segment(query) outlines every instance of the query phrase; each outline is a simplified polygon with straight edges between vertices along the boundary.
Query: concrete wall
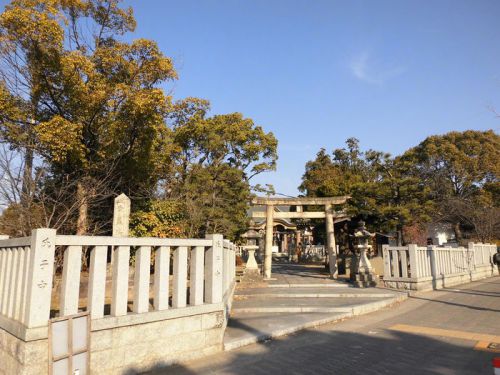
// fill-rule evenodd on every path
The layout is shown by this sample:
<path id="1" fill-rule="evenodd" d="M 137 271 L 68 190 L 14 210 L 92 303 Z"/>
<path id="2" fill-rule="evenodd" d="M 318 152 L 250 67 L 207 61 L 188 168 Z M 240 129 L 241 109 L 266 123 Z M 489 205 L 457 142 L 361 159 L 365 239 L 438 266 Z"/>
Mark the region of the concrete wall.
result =
<path id="1" fill-rule="evenodd" d="M 123 327 L 95 331 L 91 333 L 91 374 L 133 374 L 162 367 L 190 359 L 207 355 L 222 351 L 224 329 L 225 325 L 224 310 L 210 313 Z"/>
<path id="2" fill-rule="evenodd" d="M 0 375 L 33 375 L 44 374 L 48 372 L 48 343 L 47 339 L 26 342 L 0 328 Z"/>

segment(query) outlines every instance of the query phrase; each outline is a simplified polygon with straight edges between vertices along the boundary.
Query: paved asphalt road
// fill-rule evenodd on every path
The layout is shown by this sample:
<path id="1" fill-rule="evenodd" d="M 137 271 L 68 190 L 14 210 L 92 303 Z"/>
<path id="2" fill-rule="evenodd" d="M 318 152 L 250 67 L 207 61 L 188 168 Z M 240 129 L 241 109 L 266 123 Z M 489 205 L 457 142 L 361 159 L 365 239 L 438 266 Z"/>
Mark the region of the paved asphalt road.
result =
<path id="1" fill-rule="evenodd" d="M 416 294 L 398 305 L 334 324 L 329 324 L 263 343 L 249 346 L 165 369 L 156 373 L 185 375 L 198 374 L 398 374 L 493 374 L 492 358 L 500 354 L 479 349 L 478 347 L 487 348 L 491 341 L 500 342 L 500 276 L 486 280 L 444 290 Z"/>

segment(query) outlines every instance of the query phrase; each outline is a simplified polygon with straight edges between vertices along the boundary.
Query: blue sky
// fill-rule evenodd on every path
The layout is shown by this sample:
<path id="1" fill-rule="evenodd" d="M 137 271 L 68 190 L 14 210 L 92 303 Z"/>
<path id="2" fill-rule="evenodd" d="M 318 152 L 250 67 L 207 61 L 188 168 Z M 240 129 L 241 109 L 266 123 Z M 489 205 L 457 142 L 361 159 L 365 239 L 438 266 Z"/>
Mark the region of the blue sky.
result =
<path id="1" fill-rule="evenodd" d="M 306 161 L 312 159 L 321 147 L 331 150 L 342 146 L 348 137 L 354 136 L 360 139 L 362 148 L 378 149 L 397 154 L 418 143 L 428 135 L 467 129 L 500 129 L 500 118 L 496 118 L 490 107 L 500 109 L 500 1 L 407 1 L 312 1 L 184 0 L 180 1 L 127 1 L 134 7 L 138 25 L 135 36 L 155 39 L 165 53 L 174 59 L 180 78 L 172 87 L 175 97 L 196 96 L 210 99 L 214 113 L 240 112 L 276 135 L 279 141 L 279 156 L 277 172 L 260 175 L 255 182 L 273 184 L 278 192 L 296 196 Z"/>
<path id="2" fill-rule="evenodd" d="M 279 141 L 279 156 L 277 172 L 259 175 L 254 182 L 273 184 L 278 192 L 296 196 L 306 161 L 312 159 L 321 147 L 331 150 L 342 146 L 347 138 L 353 136 L 359 138 L 362 148 L 372 148 L 398 154 L 432 134 L 440 134 L 453 130 L 478 129 L 500 129 L 500 120 L 490 108 L 496 108 L 500 114 L 500 0 L 373 1 L 215 0 L 149 1 L 128 0 L 124 3 L 134 8 L 138 26 L 132 38 L 142 37 L 156 40 L 165 54 L 173 58 L 180 79 L 168 88 L 176 98 L 194 96 L 210 99 L 213 113 L 240 112 L 276 135 Z"/>

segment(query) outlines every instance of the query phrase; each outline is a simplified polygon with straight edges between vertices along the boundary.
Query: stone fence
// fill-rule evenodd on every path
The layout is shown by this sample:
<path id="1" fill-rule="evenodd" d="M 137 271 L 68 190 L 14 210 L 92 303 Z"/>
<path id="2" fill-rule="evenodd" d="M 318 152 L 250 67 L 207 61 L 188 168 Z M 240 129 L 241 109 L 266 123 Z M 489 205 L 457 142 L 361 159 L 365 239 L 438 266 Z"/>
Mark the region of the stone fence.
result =
<path id="1" fill-rule="evenodd" d="M 131 368 L 142 370 L 222 350 L 222 339 L 235 280 L 235 245 L 216 234 L 203 239 L 176 239 L 57 235 L 53 229 L 35 229 L 30 237 L 0 240 L 0 373 L 47 373 L 53 359 L 48 353 L 50 343 L 49 320 L 88 312 L 90 318 L 89 349 L 89 373 L 121 373 Z M 82 250 L 90 254 L 88 272 L 82 272 Z M 62 269 L 56 271 L 54 266 L 56 257 L 64 258 Z M 135 256 L 134 266 L 130 266 L 131 251 Z"/>
<path id="2" fill-rule="evenodd" d="M 383 244 L 384 270 L 384 284 L 389 287 L 416 290 L 422 290 L 439 289 L 492 276 L 498 272 L 492 261 L 492 256 L 497 252 L 495 244 L 469 243 L 467 248 L 461 247 L 456 248 L 432 246 L 426 247 L 419 247 L 414 244 L 401 247 L 395 247 Z"/>

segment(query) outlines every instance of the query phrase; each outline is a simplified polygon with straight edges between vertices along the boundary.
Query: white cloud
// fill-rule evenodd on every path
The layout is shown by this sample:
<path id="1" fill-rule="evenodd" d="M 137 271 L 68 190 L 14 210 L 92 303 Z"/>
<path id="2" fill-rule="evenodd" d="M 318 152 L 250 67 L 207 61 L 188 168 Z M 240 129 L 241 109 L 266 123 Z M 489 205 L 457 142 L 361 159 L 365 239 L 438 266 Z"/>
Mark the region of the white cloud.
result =
<path id="1" fill-rule="evenodd" d="M 382 85 L 388 80 L 402 74 L 407 70 L 406 67 L 398 65 L 391 65 L 385 64 L 373 58 L 373 57 L 368 51 L 364 51 L 352 59 L 349 65 L 349 68 L 354 77 L 364 82 L 372 84 Z"/>

